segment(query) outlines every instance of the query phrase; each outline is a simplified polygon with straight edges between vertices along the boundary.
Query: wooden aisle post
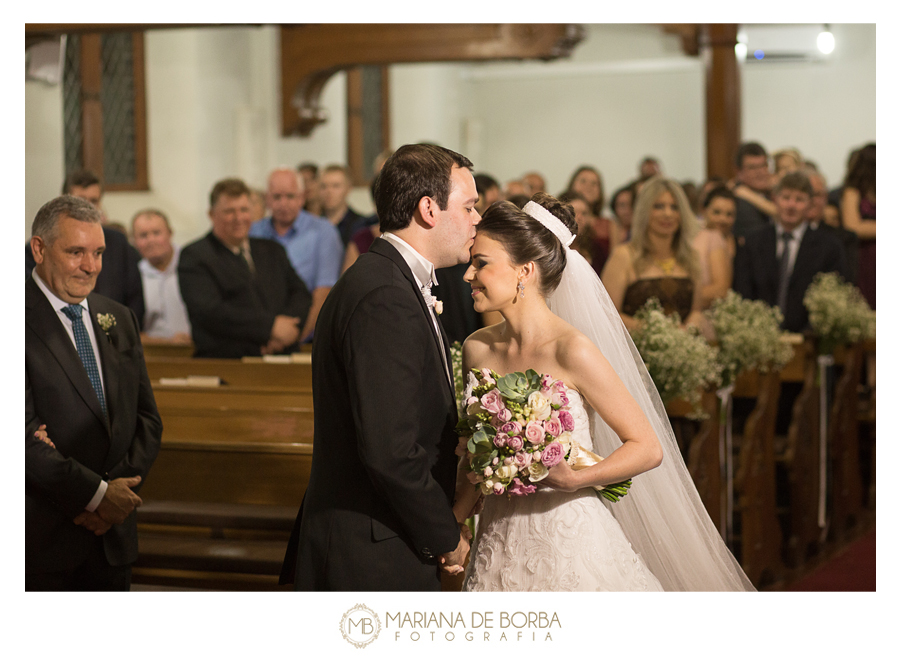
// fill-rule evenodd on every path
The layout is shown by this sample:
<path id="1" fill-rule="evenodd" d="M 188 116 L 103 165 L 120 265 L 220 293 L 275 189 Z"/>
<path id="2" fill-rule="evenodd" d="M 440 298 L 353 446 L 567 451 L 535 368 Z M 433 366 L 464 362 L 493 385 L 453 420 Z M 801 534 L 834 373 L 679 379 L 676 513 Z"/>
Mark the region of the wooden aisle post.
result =
<path id="1" fill-rule="evenodd" d="M 780 465 L 784 468 L 788 485 L 788 536 L 785 542 L 785 556 L 788 567 L 799 568 L 818 548 L 820 537 L 820 529 L 817 522 L 817 511 L 820 481 L 819 474 L 819 420 L 820 412 L 817 354 L 813 340 L 806 340 L 799 348 L 803 356 L 803 387 L 794 404 L 783 453 L 777 456 Z"/>
<path id="2" fill-rule="evenodd" d="M 740 564 L 751 581 L 756 587 L 781 579 L 783 571 L 781 556 L 781 532 L 777 517 L 774 451 L 774 434 L 780 389 L 779 372 L 770 372 L 760 376 L 757 402 L 745 425 L 735 479 L 736 511 L 740 516 Z"/>
<path id="3" fill-rule="evenodd" d="M 702 400 L 702 408 L 707 417 L 702 421 L 699 431 L 692 439 L 688 450 L 687 467 L 701 499 L 707 511 L 720 533 L 724 532 L 722 517 L 725 505 L 724 496 L 724 484 L 720 468 L 719 437 L 720 426 L 719 399 L 714 391 L 705 391 Z"/>
<path id="4" fill-rule="evenodd" d="M 828 442 L 831 452 L 832 495 L 831 536 L 840 541 L 847 536 L 847 532 L 858 520 L 863 507 L 863 496 L 859 454 L 858 391 L 864 354 L 863 343 L 858 343 L 846 348 L 836 355 L 838 362 L 843 364 L 843 372 L 835 387 L 834 400 L 830 415 L 830 424 L 828 432 Z"/>

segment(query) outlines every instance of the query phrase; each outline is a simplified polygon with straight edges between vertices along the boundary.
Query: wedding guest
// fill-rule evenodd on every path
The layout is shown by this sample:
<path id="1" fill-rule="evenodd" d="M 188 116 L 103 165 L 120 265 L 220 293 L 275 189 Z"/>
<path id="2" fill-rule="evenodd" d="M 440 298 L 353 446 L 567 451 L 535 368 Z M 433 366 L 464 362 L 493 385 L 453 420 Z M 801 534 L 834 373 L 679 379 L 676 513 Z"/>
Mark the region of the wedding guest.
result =
<path id="1" fill-rule="evenodd" d="M 328 293 L 338 278 L 343 257 L 343 249 L 337 229 L 324 218 L 310 214 L 302 209 L 304 198 L 303 178 L 297 173 L 285 167 L 271 171 L 267 183 L 267 202 L 272 211 L 272 216 L 255 222 L 249 230 L 249 237 L 275 240 L 284 247 L 293 268 L 312 295 L 312 304 L 301 334 L 301 341 L 306 341 L 311 337 L 319 311 Z"/>
<path id="2" fill-rule="evenodd" d="M 267 207 L 266 202 L 266 196 L 265 192 L 255 188 L 251 188 L 251 193 L 250 197 L 251 205 L 251 215 L 254 222 L 261 220 L 266 216 Z"/>
<path id="3" fill-rule="evenodd" d="M 707 228 L 717 231 L 722 237 L 725 243 L 725 250 L 730 267 L 736 254 L 737 244 L 733 231 L 736 213 L 736 198 L 729 188 L 723 184 L 710 190 L 704 198 L 702 213 L 702 218 Z"/>
<path id="4" fill-rule="evenodd" d="M 503 194 L 504 198 L 508 199 L 513 196 L 522 195 L 530 197 L 530 189 L 527 183 L 522 179 L 515 179 L 508 181 L 504 187 Z"/>
<path id="5" fill-rule="evenodd" d="M 637 195 L 634 181 L 620 188 L 613 193 L 610 202 L 610 208 L 615 219 L 618 225 L 618 236 L 620 242 L 627 242 L 630 238 L 633 214 L 634 202 Z"/>
<path id="6" fill-rule="evenodd" d="M 563 193 L 576 192 L 580 194 L 588 203 L 591 207 L 592 213 L 597 217 L 603 217 L 604 192 L 602 178 L 598 170 L 591 166 L 581 165 L 572 175 Z"/>
<path id="7" fill-rule="evenodd" d="M 840 222 L 840 216 L 827 202 L 828 190 L 826 181 L 823 175 L 816 171 L 806 170 L 813 192 L 807 218 L 809 227 L 814 230 L 821 230 L 837 237 L 843 246 L 847 260 L 848 272 L 848 281 L 854 284 L 858 283 L 859 259 L 859 239 L 856 233 L 843 227 Z"/>
<path id="8" fill-rule="evenodd" d="M 732 189 L 737 199 L 736 216 L 733 232 L 739 241 L 755 229 L 764 226 L 771 225 L 771 217 L 775 211 L 775 207 L 768 195 L 772 184 L 772 178 L 769 168 L 769 159 L 766 151 L 759 143 L 749 142 L 740 145 L 735 155 L 736 175 Z"/>
<path id="9" fill-rule="evenodd" d="M 640 325 L 634 316 L 652 296 L 657 298 L 667 314 L 677 313 L 684 327 L 695 326 L 709 336 L 710 329 L 701 311 L 700 267 L 692 242 L 698 230 L 698 223 L 679 184 L 674 180 L 658 176 L 647 180 L 637 198 L 635 206 L 631 240 L 615 248 L 606 264 L 601 279 L 627 328 L 632 331 Z"/>
<path id="10" fill-rule="evenodd" d="M 248 237 L 251 224 L 249 189 L 240 179 L 226 179 L 216 183 L 210 194 L 209 216 L 212 227 L 208 234 L 183 248 L 178 265 L 179 286 L 190 318 L 196 357 L 215 358 L 235 358 L 293 352 L 299 350 L 299 337 L 310 310 L 311 294 L 293 268 L 283 246 L 274 240 Z"/>
<path id="11" fill-rule="evenodd" d="M 539 172 L 530 172 L 523 175 L 523 180 L 529 187 L 533 195 L 539 192 L 546 192 L 546 183 L 544 178 Z"/>
<path id="12" fill-rule="evenodd" d="M 774 191 L 773 197 L 777 210 L 774 225 L 762 227 L 747 236 L 743 245 L 739 243 L 734 266 L 734 289 L 745 298 L 762 300 L 781 309 L 784 316 L 782 326 L 787 331 L 798 333 L 808 328 L 809 316 L 802 297 L 818 272 L 836 272 L 847 279 L 846 257 L 842 246 L 837 238 L 820 230 L 810 230 L 806 221 L 813 189 L 806 175 L 801 172 L 793 172 L 781 178 Z"/>
<path id="13" fill-rule="evenodd" d="M 62 193 L 86 200 L 97 209 L 100 214 L 106 248 L 103 258 L 103 266 L 97 278 L 94 292 L 103 295 L 129 307 L 137 317 L 139 325 L 143 326 L 145 307 L 141 278 L 138 266 L 141 257 L 137 250 L 128 242 L 125 231 L 116 230 L 107 224 L 107 218 L 102 209 L 102 201 L 103 191 L 101 182 L 98 177 L 88 170 L 79 170 L 67 175 L 63 186 Z M 30 245 L 25 245 L 25 267 L 26 281 L 30 276 L 35 264 Z"/>
<path id="14" fill-rule="evenodd" d="M 364 222 L 365 218 L 348 205 L 347 199 L 352 187 L 350 173 L 346 167 L 339 165 L 329 165 L 321 174 L 319 184 L 319 199 L 321 203 L 323 216 L 333 225 L 338 228 L 343 246 L 346 247 L 352 235 Z"/>
<path id="15" fill-rule="evenodd" d="M 478 194 L 478 201 L 476 208 L 481 215 L 491 204 L 503 197 L 502 195 L 499 182 L 495 178 L 488 174 L 484 173 L 476 173 L 474 177 Z"/>
<path id="16" fill-rule="evenodd" d="M 876 191 L 876 150 L 875 143 L 870 143 L 860 149 L 845 177 L 841 202 L 841 213 L 844 227 L 859 236 L 859 263 L 858 286 L 871 308 L 875 309 L 876 296 L 875 291 L 875 250 L 876 224 L 875 213 Z"/>
<path id="17" fill-rule="evenodd" d="M 172 242 L 173 231 L 166 215 L 158 209 L 145 209 L 136 213 L 132 220 L 132 234 L 135 246 L 142 256 L 138 266 L 141 274 L 146 310 L 142 334 L 152 338 L 164 338 L 186 343 L 191 341 L 191 329 L 186 308 L 180 292 L 177 272 L 180 253 L 180 247 Z"/>
<path id="18" fill-rule="evenodd" d="M 578 228 L 578 233 L 572 247 L 578 250 L 592 266 L 599 276 L 611 252 L 618 245 L 617 228 L 614 222 L 606 217 L 598 218 L 594 216 L 588 203 L 583 196 L 576 192 L 570 192 L 560 195 L 559 201 L 571 205 L 575 213 L 575 218 Z"/>
<path id="19" fill-rule="evenodd" d="M 159 451 L 162 426 L 145 364 L 136 317 L 127 307 L 91 291 L 103 266 L 104 234 L 98 209 L 89 202 L 66 194 L 43 205 L 34 219 L 30 244 L 37 264 L 25 287 L 25 590 L 30 591 L 129 591 L 132 565 L 138 557 L 138 531 L 134 509 L 143 503 L 138 493 Z M 42 427 L 49 441 L 39 440 L 35 433 Z"/>
<path id="20" fill-rule="evenodd" d="M 657 158 L 650 156 L 646 156 L 640 163 L 638 168 L 639 180 L 645 181 L 654 176 L 662 173 L 660 164 Z"/>
<path id="21" fill-rule="evenodd" d="M 775 167 L 775 177 L 779 178 L 786 174 L 802 169 L 805 165 L 803 158 L 797 149 L 791 148 L 786 148 L 775 152 L 771 157 Z"/>
<path id="22" fill-rule="evenodd" d="M 704 310 L 709 308 L 715 299 L 724 298 L 731 286 L 733 276 L 734 238 L 730 231 L 734 223 L 735 201 L 733 194 L 725 186 L 713 190 L 705 197 L 702 211 L 705 225 L 698 233 L 694 240 L 693 245 L 697 253 L 700 265 L 701 306 Z"/>
<path id="23" fill-rule="evenodd" d="M 315 163 L 309 162 L 304 162 L 297 166 L 297 171 L 302 175 L 304 183 L 303 188 L 305 192 L 305 199 L 303 209 L 311 214 L 322 217 L 323 213 L 321 203 L 319 197 L 319 168 Z"/>

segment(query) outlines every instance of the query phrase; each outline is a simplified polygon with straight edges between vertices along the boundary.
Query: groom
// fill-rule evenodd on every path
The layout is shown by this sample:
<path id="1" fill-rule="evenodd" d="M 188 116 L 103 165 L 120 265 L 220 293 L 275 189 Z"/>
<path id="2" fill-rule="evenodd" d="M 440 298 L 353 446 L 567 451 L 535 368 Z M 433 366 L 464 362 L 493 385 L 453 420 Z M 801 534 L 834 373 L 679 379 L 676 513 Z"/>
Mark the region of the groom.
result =
<path id="1" fill-rule="evenodd" d="M 322 306 L 312 355 L 315 431 L 311 477 L 285 560 L 282 579 L 288 582 L 294 565 L 296 590 L 411 591 L 440 590 L 440 569 L 464 564 L 469 548 L 451 509 L 456 475 L 456 411 L 448 342 L 435 313 L 432 292 L 436 269 L 466 262 L 480 217 L 474 207 L 478 198 L 469 160 L 460 154 L 435 145 L 419 144 L 402 146 L 384 165 L 373 192 L 383 235 L 338 281 Z"/>

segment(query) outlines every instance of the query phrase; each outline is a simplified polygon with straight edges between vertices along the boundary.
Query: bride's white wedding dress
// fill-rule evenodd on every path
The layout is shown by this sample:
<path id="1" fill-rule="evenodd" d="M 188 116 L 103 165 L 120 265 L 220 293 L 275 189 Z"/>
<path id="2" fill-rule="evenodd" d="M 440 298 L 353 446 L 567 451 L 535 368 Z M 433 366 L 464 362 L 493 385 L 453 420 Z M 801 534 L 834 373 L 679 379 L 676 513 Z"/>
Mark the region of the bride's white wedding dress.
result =
<path id="1" fill-rule="evenodd" d="M 619 524 L 593 490 L 589 488 L 570 493 L 540 486 L 535 493 L 524 496 L 491 495 L 486 497 L 483 511 L 479 517 L 476 538 L 463 587 L 464 591 L 662 591 L 662 587 L 627 540 Z M 571 437 L 586 450 L 592 450 L 589 418 L 582 399 L 576 391 L 569 389 L 568 396 L 575 426 Z M 640 475 L 632 486 L 640 487 Z"/>

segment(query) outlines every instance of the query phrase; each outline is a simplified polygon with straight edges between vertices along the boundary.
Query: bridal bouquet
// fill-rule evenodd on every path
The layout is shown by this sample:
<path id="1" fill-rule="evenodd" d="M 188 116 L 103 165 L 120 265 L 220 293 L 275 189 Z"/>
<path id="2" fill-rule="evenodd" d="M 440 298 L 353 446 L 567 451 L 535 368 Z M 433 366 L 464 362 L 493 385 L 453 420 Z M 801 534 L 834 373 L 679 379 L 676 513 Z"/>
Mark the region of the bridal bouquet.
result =
<path id="1" fill-rule="evenodd" d="M 536 492 L 536 484 L 547 476 L 549 469 L 565 459 L 575 471 L 598 463 L 602 458 L 580 447 L 571 437 L 574 424 L 564 383 L 530 369 L 524 373 L 516 372 L 501 377 L 496 372 L 486 369 L 473 369 L 469 374 L 463 397 L 465 408 L 456 429 L 462 439 L 457 453 L 468 458 L 470 482 L 478 485 L 484 495 L 527 495 Z M 625 494 L 632 483 L 628 481 L 594 489 L 601 496 L 615 503 Z"/>

